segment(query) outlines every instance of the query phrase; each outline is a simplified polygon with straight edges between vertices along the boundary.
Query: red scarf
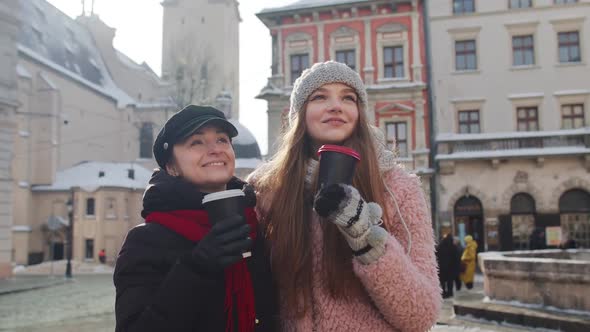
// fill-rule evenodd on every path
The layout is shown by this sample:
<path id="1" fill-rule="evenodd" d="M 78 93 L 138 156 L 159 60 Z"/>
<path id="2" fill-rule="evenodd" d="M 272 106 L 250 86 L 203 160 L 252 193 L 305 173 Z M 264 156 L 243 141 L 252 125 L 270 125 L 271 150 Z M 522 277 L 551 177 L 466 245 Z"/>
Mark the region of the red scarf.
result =
<path id="1" fill-rule="evenodd" d="M 233 314 L 234 302 L 233 304 L 234 294 L 237 301 L 238 315 L 238 332 L 254 332 L 255 318 L 254 291 L 253 291 L 250 273 L 247 267 L 245 259 L 225 269 L 225 295 L 224 308 L 227 315 L 226 332 L 232 332 L 234 329 Z M 147 215 L 145 219 L 146 223 L 153 222 L 160 224 L 170 229 L 192 241 L 199 241 L 208 233 L 211 227 L 206 211 L 202 210 L 177 210 L 165 212 L 152 212 Z M 255 241 L 257 220 L 255 212 L 253 208 L 246 208 L 245 213 L 247 222 L 251 227 L 250 237 Z"/>

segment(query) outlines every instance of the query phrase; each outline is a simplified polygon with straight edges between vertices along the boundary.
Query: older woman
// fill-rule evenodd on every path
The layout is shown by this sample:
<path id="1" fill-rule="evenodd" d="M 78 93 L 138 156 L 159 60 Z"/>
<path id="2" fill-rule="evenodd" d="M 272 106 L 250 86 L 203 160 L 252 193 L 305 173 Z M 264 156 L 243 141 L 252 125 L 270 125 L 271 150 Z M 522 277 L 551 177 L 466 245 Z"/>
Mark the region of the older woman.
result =
<path id="1" fill-rule="evenodd" d="M 190 105 L 171 117 L 161 130 L 154 144 L 154 155 L 160 168 L 154 172 L 144 195 L 142 215 L 147 222 L 134 228 L 129 232 L 118 257 L 114 277 L 116 289 L 116 331 L 241 331 L 274 331 L 274 308 L 271 277 L 265 249 L 257 228 L 257 221 L 253 209 L 255 198 L 251 192 L 249 208 L 245 210 L 246 219 L 237 215 L 220 220 L 210 220 L 202 205 L 202 199 L 206 194 L 231 189 L 242 189 L 246 183 L 234 177 L 235 157 L 231 139 L 237 135 L 237 129 L 225 119 L 223 113 L 211 107 L 202 107 Z M 245 260 L 241 254 L 252 249 L 252 257 Z"/>

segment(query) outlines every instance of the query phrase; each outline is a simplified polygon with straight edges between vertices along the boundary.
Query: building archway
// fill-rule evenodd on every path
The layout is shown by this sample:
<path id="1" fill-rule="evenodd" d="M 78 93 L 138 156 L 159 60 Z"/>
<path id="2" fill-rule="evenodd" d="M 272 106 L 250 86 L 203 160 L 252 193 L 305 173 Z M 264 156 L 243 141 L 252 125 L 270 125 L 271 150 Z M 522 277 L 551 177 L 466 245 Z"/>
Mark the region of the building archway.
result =
<path id="1" fill-rule="evenodd" d="M 510 206 L 512 235 L 512 248 L 515 250 L 528 250 L 530 242 L 529 240 L 532 233 L 535 228 L 536 204 L 534 199 L 529 193 L 520 192 L 513 195 L 510 202 Z"/>
<path id="2" fill-rule="evenodd" d="M 461 240 L 463 245 L 463 240 L 466 235 L 471 235 L 477 243 L 478 247 L 477 251 L 483 251 L 485 243 L 484 238 L 483 207 L 479 198 L 475 196 L 467 194 L 457 200 L 454 206 L 454 228 L 457 235 Z"/>
<path id="3" fill-rule="evenodd" d="M 562 231 L 562 239 L 573 239 L 576 243 L 578 247 L 590 248 L 590 193 L 583 189 L 576 188 L 564 192 L 559 199 L 559 204 L 560 220 Z"/>

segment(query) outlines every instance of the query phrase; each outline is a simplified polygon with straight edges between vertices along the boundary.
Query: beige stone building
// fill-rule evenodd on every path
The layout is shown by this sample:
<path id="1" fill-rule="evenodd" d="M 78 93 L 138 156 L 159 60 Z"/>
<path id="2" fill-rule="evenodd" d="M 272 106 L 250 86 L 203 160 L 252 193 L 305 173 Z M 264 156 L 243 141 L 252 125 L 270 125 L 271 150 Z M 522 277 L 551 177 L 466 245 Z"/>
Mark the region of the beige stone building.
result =
<path id="1" fill-rule="evenodd" d="M 429 1 L 433 78 L 436 110 L 434 119 L 437 145 L 436 161 L 438 165 L 437 196 L 438 233 L 473 234 L 482 250 L 530 249 L 530 236 L 537 228 L 542 242 L 557 244 L 560 239 L 573 238 L 581 246 L 590 247 L 590 41 L 590 0 L 518 0 L 500 1 L 474 0 Z"/>
<path id="2" fill-rule="evenodd" d="M 104 248 L 108 264 L 114 262 L 127 231 L 143 221 L 139 213 L 141 209 L 141 199 L 147 183 L 152 172 L 139 164 L 131 163 L 83 162 L 72 167 L 57 172 L 54 182 L 50 185 L 34 185 L 31 191 L 34 208 L 31 212 L 30 223 L 16 227 L 19 231 L 14 234 L 14 263 L 19 264 L 35 264 L 51 257 L 58 260 L 66 258 L 68 225 L 73 222 L 73 259 L 79 261 L 87 260 L 94 261 L 98 260 L 98 252 Z M 69 208 L 72 213 L 72 219 L 69 218 Z"/>
<path id="3" fill-rule="evenodd" d="M 140 169 L 151 169 L 156 166 L 152 153 L 152 144 L 163 123 L 178 109 L 179 82 L 161 79 L 146 63 L 138 64 L 113 47 L 114 30 L 93 14 L 72 19 L 44 0 L 4 1 L 0 6 L 0 49 L 6 56 L 0 67 L 0 136 L 5 147 L 0 150 L 0 261 L 0 278 L 8 273 L 12 263 L 27 264 L 58 257 L 64 243 L 57 233 L 48 230 L 64 224 L 64 209 L 71 190 L 53 190 L 61 183 L 60 178 L 87 161 L 134 165 Z M 74 258 L 78 259 L 95 257 L 99 249 L 106 249 L 108 258 L 114 258 L 124 235 L 130 226 L 140 222 L 141 196 L 147 182 L 146 177 L 137 177 L 134 181 L 143 181 L 142 187 L 135 183 L 133 187 L 106 185 L 91 189 L 72 183 L 74 198 Z M 237 173 L 243 177 L 260 162 L 260 150 L 252 134 L 237 122 L 237 108 L 232 121 L 241 133 L 234 139 Z M 236 87 L 227 87 L 221 83 L 226 75 L 211 74 L 211 99 L 190 98 L 194 102 L 206 101 L 225 111 L 229 116 L 237 103 L 237 75 L 227 79 L 236 83 Z M 237 51 L 237 30 L 239 19 L 237 4 L 219 1 L 216 5 L 226 9 L 210 12 L 208 24 L 216 24 L 231 11 L 234 24 L 228 24 L 235 35 Z M 83 206 L 89 197 L 95 200 L 95 218 L 86 218 Z M 112 198 L 118 211 L 113 222 L 105 210 Z M 169 46 L 169 40 L 183 29 L 179 26 L 172 31 L 165 29 L 164 44 Z M 182 1 L 167 1 L 163 3 L 165 15 L 173 7 Z M 218 53 L 219 45 L 211 48 L 213 59 L 223 58 L 227 52 Z M 56 235 L 53 246 L 46 236 Z M 196 7 L 190 7 L 193 13 L 200 11 Z M 225 46 L 228 42 L 223 38 L 218 38 Z M 236 67 L 230 66 L 237 74 L 237 52 Z"/>
<path id="4" fill-rule="evenodd" d="M 16 0 L 9 0 L 0 2 L 0 58 L 0 138 L 3 146 L 0 150 L 0 278 L 11 273 L 12 248 L 13 202 L 13 178 L 10 160 L 14 150 L 14 138 L 16 121 L 15 113 L 19 105 L 18 99 L 16 66 L 17 62 L 16 39 L 19 23 L 18 17 L 14 15 L 18 5 Z"/>

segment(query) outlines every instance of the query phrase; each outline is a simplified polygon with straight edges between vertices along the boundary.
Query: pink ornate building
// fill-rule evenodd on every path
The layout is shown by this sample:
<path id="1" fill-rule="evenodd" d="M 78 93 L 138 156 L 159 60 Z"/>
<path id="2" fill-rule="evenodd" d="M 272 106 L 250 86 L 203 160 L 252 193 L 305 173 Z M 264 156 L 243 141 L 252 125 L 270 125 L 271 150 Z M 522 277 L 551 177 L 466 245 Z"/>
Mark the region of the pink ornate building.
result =
<path id="1" fill-rule="evenodd" d="M 289 106 L 289 97 L 294 80 L 307 68 L 314 63 L 332 59 L 347 64 L 358 72 L 366 84 L 369 96 L 370 120 L 383 130 L 390 146 L 398 151 L 400 163 L 422 176 L 425 189 L 429 191 L 429 180 L 433 171 L 429 161 L 430 141 L 430 126 L 424 30 L 423 1 L 413 0 L 379 1 L 321 0 L 302 0 L 288 6 L 266 9 L 256 15 L 269 28 L 272 39 L 272 75 L 257 98 L 268 100 L 268 117 L 269 156 L 275 152 L 275 143 L 280 135 Z"/>

